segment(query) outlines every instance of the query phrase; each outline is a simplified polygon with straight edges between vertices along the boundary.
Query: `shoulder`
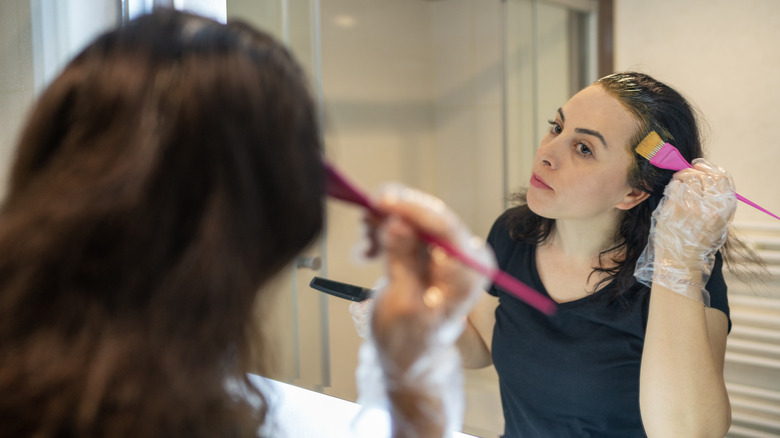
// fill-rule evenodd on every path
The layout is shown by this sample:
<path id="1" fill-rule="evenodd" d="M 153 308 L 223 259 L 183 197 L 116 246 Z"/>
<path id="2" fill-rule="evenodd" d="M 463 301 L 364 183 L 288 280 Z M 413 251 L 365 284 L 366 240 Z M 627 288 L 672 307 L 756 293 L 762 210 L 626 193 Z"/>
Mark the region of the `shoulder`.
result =
<path id="1" fill-rule="evenodd" d="M 488 240 L 497 239 L 504 237 L 509 237 L 510 232 L 514 231 L 518 231 L 517 228 L 522 225 L 522 222 L 527 210 L 520 207 L 512 207 L 503 212 L 494 222 L 488 236 Z"/>
<path id="2" fill-rule="evenodd" d="M 508 220 L 510 209 L 503 212 L 493 223 L 489 232 L 488 239 L 492 237 L 496 237 L 504 233 L 504 231 L 508 230 Z"/>
<path id="3" fill-rule="evenodd" d="M 494 221 L 487 238 L 487 241 L 496 253 L 503 252 L 507 246 L 511 246 L 514 241 L 511 236 L 511 232 L 517 225 L 517 216 L 519 213 L 516 206 L 505 211 Z"/>
<path id="4" fill-rule="evenodd" d="M 525 232 L 522 218 L 524 211 L 513 208 L 506 211 L 496 219 L 490 231 L 487 241 L 494 252 L 499 266 L 502 270 L 506 271 L 515 276 L 520 275 L 515 270 L 526 266 L 528 261 L 532 259 L 534 245 L 517 235 Z"/>

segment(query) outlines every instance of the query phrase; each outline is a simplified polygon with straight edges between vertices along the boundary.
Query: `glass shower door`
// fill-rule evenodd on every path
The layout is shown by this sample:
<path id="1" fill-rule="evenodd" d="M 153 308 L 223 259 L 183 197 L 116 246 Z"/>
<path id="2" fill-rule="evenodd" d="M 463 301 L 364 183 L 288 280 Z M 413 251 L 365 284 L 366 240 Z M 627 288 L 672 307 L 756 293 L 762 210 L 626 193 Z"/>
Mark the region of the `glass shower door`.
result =
<path id="1" fill-rule="evenodd" d="M 546 132 L 546 121 L 553 117 L 557 108 L 565 103 L 570 97 L 596 79 L 596 60 L 597 2 L 588 0 L 504 0 L 503 24 L 504 28 L 505 107 L 504 111 L 505 121 L 506 190 L 510 192 L 518 187 L 526 185 L 530 177 L 530 164 L 533 160 L 536 150 Z"/>
<path id="2" fill-rule="evenodd" d="M 270 377 L 302 387 L 319 391 L 330 385 L 330 363 L 327 296 L 308 287 L 313 275 L 324 276 L 326 271 L 325 255 L 325 236 L 323 235 L 297 258 L 293 264 L 285 269 L 275 282 L 267 287 L 273 288 L 274 301 L 259 303 L 270 308 L 258 308 L 258 320 L 272 336 L 265 363 L 271 363 Z M 272 34 L 287 45 L 301 64 L 311 82 L 311 88 L 317 101 L 321 102 L 320 67 L 319 0 L 227 0 L 227 16 L 244 20 Z"/>

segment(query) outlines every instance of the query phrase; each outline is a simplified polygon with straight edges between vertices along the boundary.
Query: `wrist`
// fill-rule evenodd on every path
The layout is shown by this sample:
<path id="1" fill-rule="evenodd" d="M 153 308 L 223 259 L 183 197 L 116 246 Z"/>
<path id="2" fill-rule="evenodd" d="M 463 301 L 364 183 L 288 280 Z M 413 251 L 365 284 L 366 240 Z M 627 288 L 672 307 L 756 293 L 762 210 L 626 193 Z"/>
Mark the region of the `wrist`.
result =
<path id="1" fill-rule="evenodd" d="M 653 276 L 653 284 L 661 286 L 671 291 L 690 299 L 705 305 L 709 305 L 709 295 L 705 288 L 702 274 L 700 270 L 678 269 L 655 269 Z"/>

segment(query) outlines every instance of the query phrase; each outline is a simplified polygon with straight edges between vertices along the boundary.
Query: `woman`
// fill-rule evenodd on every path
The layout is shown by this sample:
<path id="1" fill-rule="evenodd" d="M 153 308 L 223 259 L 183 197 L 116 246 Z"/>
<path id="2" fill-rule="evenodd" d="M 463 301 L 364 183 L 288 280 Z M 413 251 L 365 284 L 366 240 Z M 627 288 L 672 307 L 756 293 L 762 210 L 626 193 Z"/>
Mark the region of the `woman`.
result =
<path id="1" fill-rule="evenodd" d="M 324 183 L 319 127 L 303 73 L 289 53 L 269 36 L 237 22 L 226 26 L 196 16 L 161 10 L 99 37 L 65 68 L 38 100 L 21 138 L 0 220 L 0 436 L 73 437 L 254 436 L 275 434 L 263 396 L 245 375 L 272 360 L 256 328 L 253 309 L 267 297 L 260 289 L 322 230 Z M 396 436 L 442 436 L 448 420 L 440 393 L 406 373 L 409 366 L 428 354 L 426 338 L 446 322 L 446 309 L 470 300 L 474 279 L 467 274 L 449 272 L 450 282 L 440 287 L 448 303 L 422 307 L 424 295 L 444 266 L 418 251 L 422 244 L 412 230 L 419 228 L 453 241 L 462 228 L 442 211 L 430 208 L 430 198 L 408 197 L 405 190 L 376 201 L 387 216 L 379 229 L 391 272 L 389 285 L 375 311 L 374 343 L 381 359 L 377 368 L 388 385 Z M 398 320 L 421 330 L 408 334 Z M 398 342 L 414 348 L 398 350 Z"/>
<path id="2" fill-rule="evenodd" d="M 688 161 L 703 156 L 695 115 L 685 99 L 669 87 L 644 74 L 628 72 L 609 75 L 581 91 L 558 110 L 536 154 L 529 190 L 519 196 L 519 205 L 505 212 L 495 223 L 488 238 L 501 267 L 559 303 L 557 314 L 548 318 L 493 286 L 469 315 L 467 328 L 459 343 L 467 367 L 482 367 L 494 362 L 499 378 L 506 426 L 505 437 L 596 436 L 723 436 L 730 426 L 730 406 L 723 377 L 726 337 L 730 327 L 729 312 L 719 253 L 736 204 L 728 175 L 704 162 L 679 173 L 657 169 L 633 150 L 651 130 L 676 146 Z M 633 276 L 638 260 L 645 273 L 641 283 Z M 649 240 L 652 250 L 641 257 Z"/>

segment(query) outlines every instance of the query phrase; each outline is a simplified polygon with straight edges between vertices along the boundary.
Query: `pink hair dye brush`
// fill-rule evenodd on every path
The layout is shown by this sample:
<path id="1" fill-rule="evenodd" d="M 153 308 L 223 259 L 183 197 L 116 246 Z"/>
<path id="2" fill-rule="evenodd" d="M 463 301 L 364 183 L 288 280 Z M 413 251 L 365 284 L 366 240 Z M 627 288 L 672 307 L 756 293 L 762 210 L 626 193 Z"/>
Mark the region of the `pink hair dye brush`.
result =
<path id="1" fill-rule="evenodd" d="M 456 258 L 465 265 L 490 279 L 497 285 L 506 291 L 547 315 L 555 314 L 556 309 L 556 303 L 508 274 L 498 269 L 491 269 L 478 262 L 447 242 L 442 240 L 437 237 L 418 229 L 418 234 L 424 241 L 438 246 L 451 256 Z M 384 216 L 383 212 L 379 211 L 367 196 L 353 185 L 332 166 L 328 163 L 324 163 L 327 181 L 326 192 L 330 197 L 361 206 L 379 217 Z"/>
<path id="2" fill-rule="evenodd" d="M 678 171 L 683 169 L 692 167 L 674 146 L 669 143 L 663 141 L 655 131 L 652 131 L 643 139 L 635 149 L 638 154 L 647 159 L 656 167 L 669 170 Z M 734 193 L 737 199 L 775 218 L 780 220 L 780 217 L 758 205 L 737 193 Z"/>

